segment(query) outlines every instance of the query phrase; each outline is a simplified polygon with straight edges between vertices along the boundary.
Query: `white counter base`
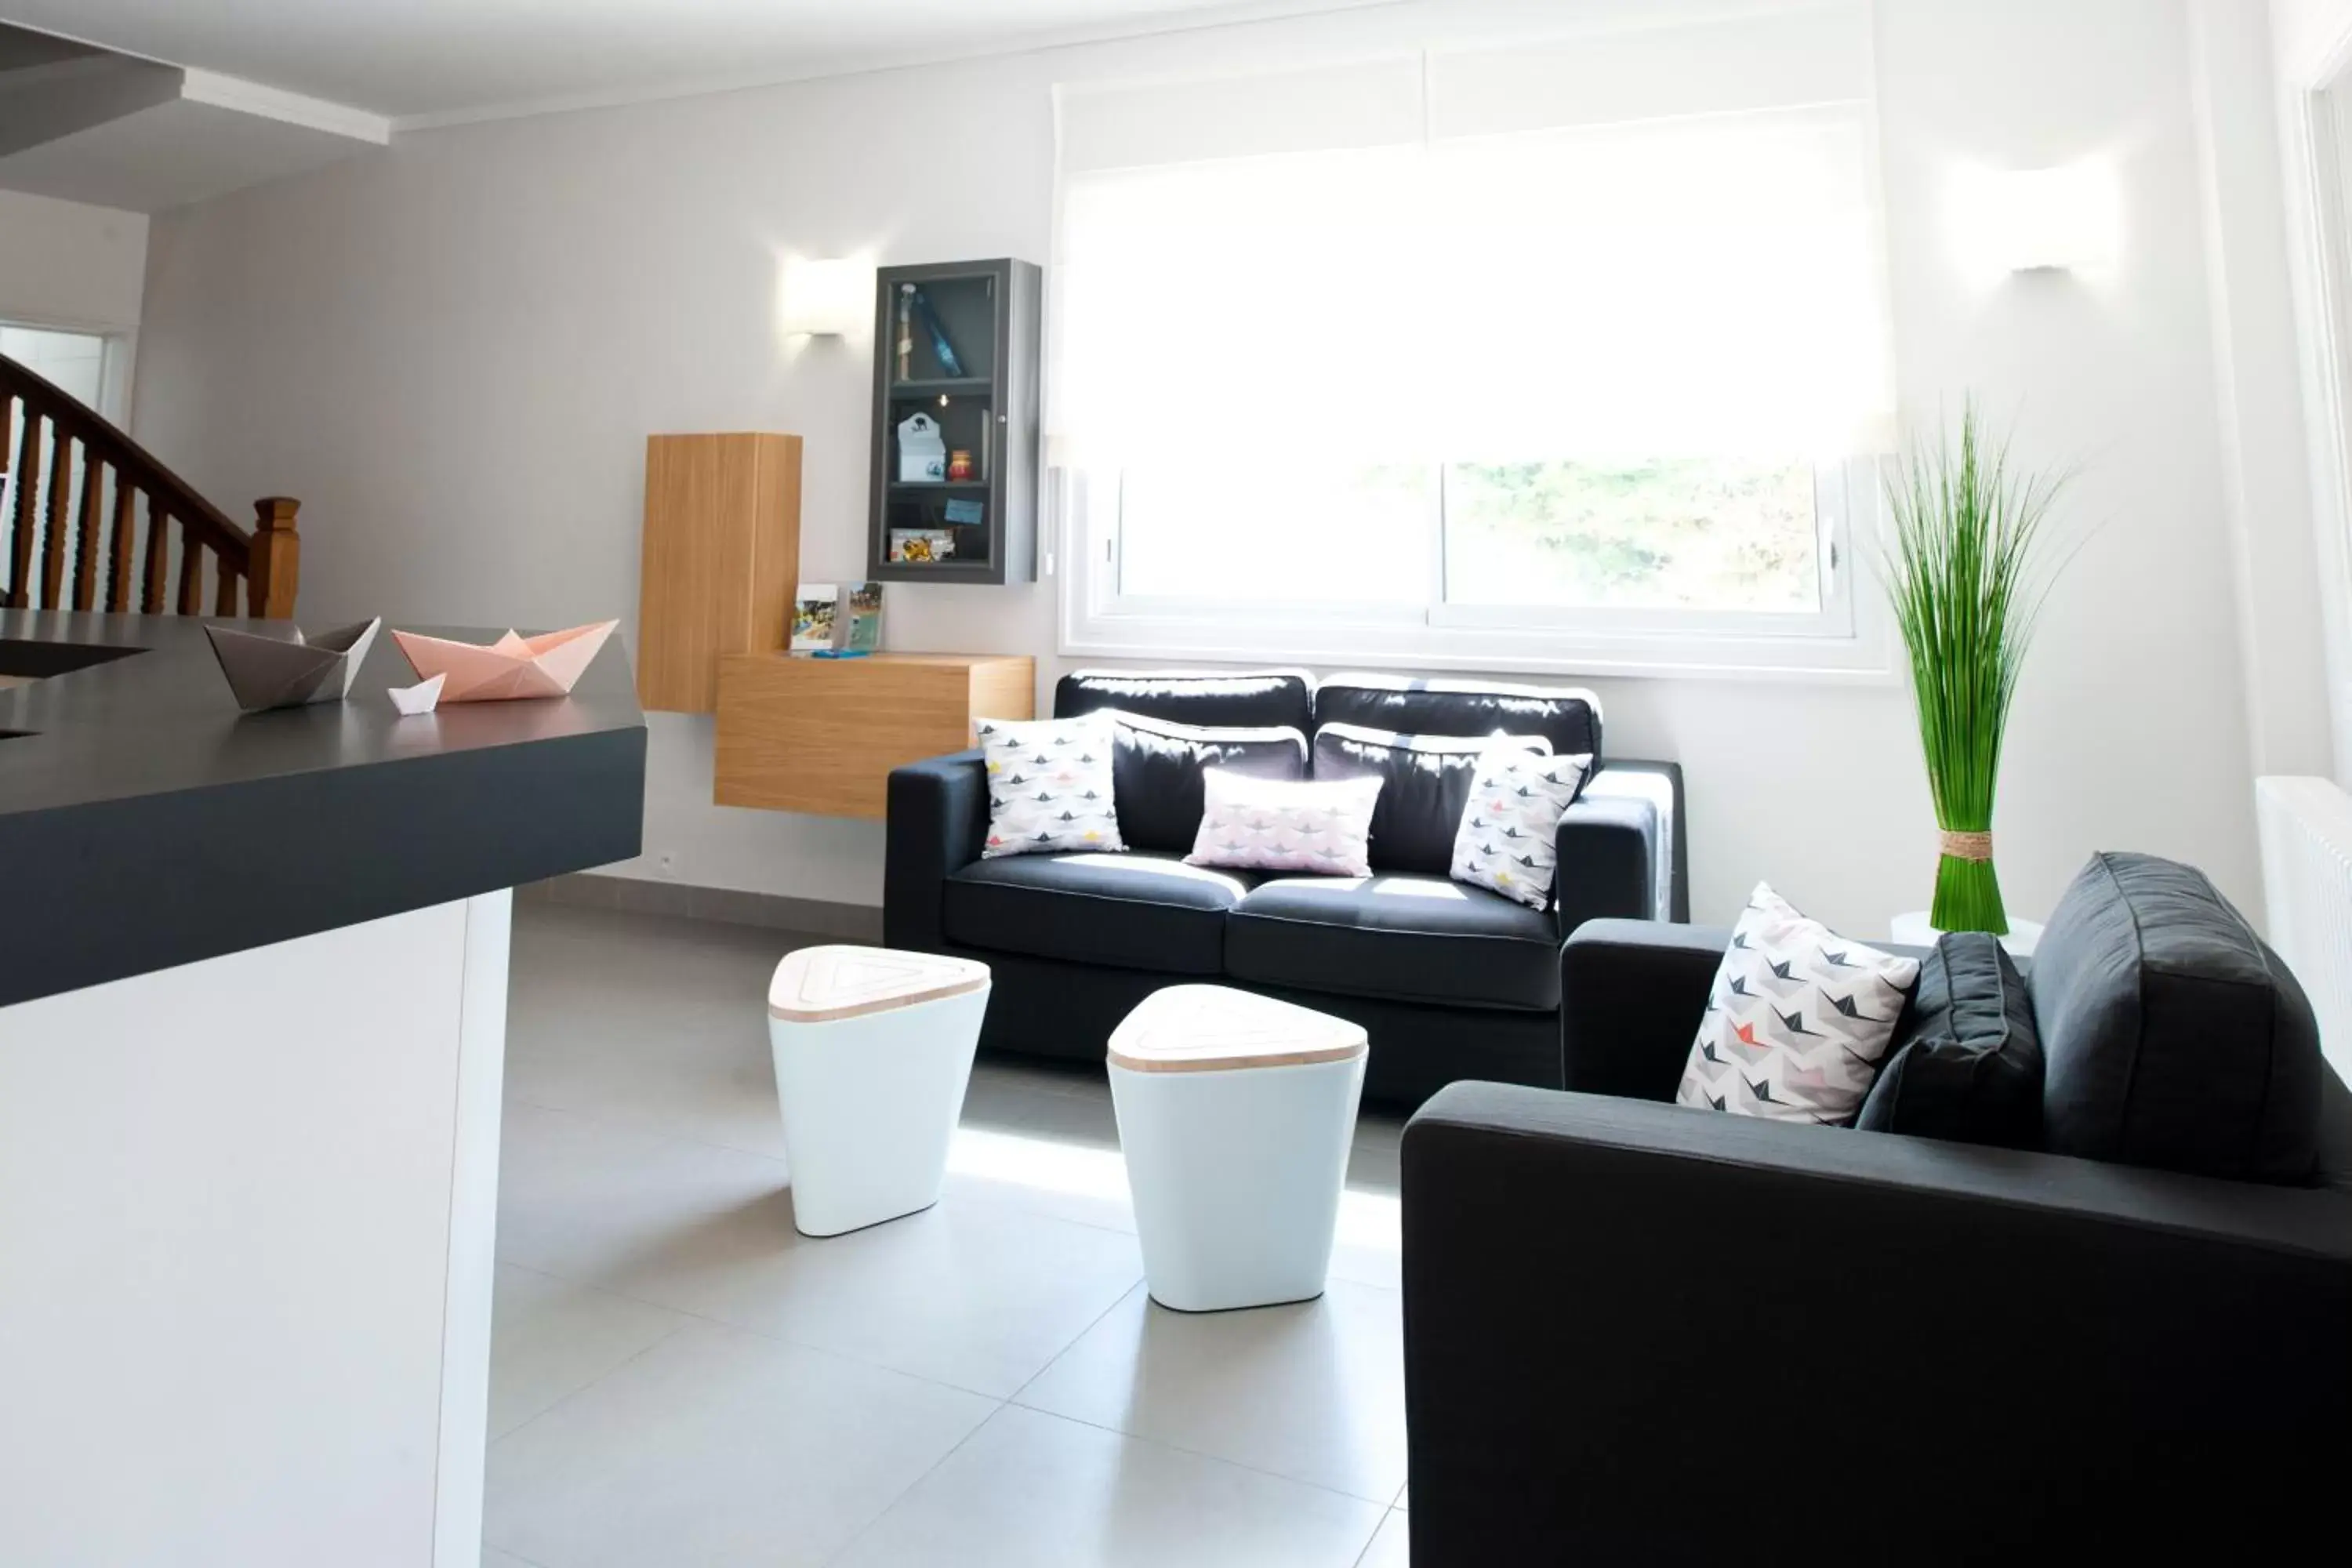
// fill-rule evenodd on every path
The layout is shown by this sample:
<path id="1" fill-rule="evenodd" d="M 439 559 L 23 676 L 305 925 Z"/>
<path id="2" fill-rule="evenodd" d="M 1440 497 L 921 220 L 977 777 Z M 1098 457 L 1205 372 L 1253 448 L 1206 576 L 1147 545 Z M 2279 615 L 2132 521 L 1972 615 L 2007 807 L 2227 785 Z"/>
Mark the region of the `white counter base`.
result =
<path id="1" fill-rule="evenodd" d="M 510 898 L 500 892 L 0 1009 L 0 1562 L 64 1568 L 105 1564 L 456 1568 L 478 1563 Z"/>

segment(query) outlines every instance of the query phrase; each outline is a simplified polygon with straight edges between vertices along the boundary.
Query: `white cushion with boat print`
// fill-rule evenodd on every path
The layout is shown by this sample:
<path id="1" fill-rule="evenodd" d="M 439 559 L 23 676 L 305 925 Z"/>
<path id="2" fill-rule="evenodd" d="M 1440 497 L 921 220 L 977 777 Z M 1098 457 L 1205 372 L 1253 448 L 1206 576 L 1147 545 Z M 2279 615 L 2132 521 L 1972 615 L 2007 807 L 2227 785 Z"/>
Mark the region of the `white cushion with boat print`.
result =
<path id="1" fill-rule="evenodd" d="M 1031 853 L 1123 850 L 1114 801 L 1112 714 L 1100 711 L 1067 720 L 1024 721 L 977 719 L 974 727 L 986 771 L 991 806 L 990 828 L 982 851 L 984 858 Z"/>
<path id="2" fill-rule="evenodd" d="M 1185 860 L 1192 865 L 1356 877 L 1370 875 L 1368 853 L 1372 815 L 1385 781 L 1375 774 L 1331 781 L 1294 781 L 1255 777 L 1224 768 L 1209 768 L 1202 773 L 1204 813 L 1194 847 Z"/>
<path id="3" fill-rule="evenodd" d="M 1886 1054 L 1907 998 L 1918 980 L 1921 964 L 1843 938 L 1801 913 L 1760 882 L 1733 931 L 1675 1097 L 1679 1105 L 1785 1121 L 1843 1124 L 1853 1120 Z"/>

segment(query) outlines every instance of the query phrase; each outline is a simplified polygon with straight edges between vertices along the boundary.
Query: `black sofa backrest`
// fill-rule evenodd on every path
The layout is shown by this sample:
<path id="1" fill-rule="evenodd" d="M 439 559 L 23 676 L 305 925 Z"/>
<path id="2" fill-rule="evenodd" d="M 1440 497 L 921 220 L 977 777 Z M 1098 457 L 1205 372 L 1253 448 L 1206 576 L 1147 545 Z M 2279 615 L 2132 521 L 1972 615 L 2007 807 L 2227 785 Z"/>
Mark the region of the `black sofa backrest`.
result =
<path id="1" fill-rule="evenodd" d="M 1252 671 L 1174 671 L 1077 670 L 1063 676 L 1056 684 L 1053 715 L 1060 720 L 1107 709 L 1117 709 L 1165 721 L 1210 728 L 1288 727 L 1308 737 L 1313 733 L 1313 679 L 1302 669 Z"/>
<path id="2" fill-rule="evenodd" d="M 2311 1181 L 2318 1163 L 2325 1069 L 2314 1012 L 2292 973 L 2201 871 L 2152 856 L 2105 852 L 2095 855 L 2059 901 L 2035 953 L 2030 988 L 2046 1062 L 2042 1102 L 2045 1146 L 2053 1152 L 2242 1180 L 2298 1184 Z"/>
<path id="3" fill-rule="evenodd" d="M 1314 691 L 1314 728 L 1334 722 L 1410 734 L 1445 736 L 1485 736 L 1496 731 L 1543 736 L 1556 754 L 1591 753 L 1597 772 L 1602 762 L 1601 703 L 1589 689 L 1469 680 L 1412 679 L 1350 672 L 1328 678 Z"/>

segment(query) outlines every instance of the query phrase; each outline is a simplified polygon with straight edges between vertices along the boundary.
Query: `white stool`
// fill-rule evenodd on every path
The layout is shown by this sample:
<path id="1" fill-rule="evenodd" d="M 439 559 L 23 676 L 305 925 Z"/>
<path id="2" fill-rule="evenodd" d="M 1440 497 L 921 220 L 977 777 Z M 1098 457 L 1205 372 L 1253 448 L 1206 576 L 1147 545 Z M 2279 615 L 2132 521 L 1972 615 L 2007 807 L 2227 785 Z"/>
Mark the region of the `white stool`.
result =
<path id="1" fill-rule="evenodd" d="M 825 945 L 787 954 L 775 971 L 768 998 L 771 1035 L 797 1229 L 812 1237 L 832 1236 L 918 1212 L 937 1203 L 971 1068 L 992 979 L 987 965 L 964 959 L 860 947 Z"/>
<path id="2" fill-rule="evenodd" d="M 1107 1059 L 1121 1147 L 1129 1179 L 1150 1296 L 1164 1306 L 1187 1312 L 1260 1306 L 1313 1299 L 1324 1290 L 1363 1075 L 1368 1040 L 1364 1029 L 1342 1020 L 1242 991 L 1188 984 L 1160 990 L 1137 1007 L 1110 1037 Z"/>

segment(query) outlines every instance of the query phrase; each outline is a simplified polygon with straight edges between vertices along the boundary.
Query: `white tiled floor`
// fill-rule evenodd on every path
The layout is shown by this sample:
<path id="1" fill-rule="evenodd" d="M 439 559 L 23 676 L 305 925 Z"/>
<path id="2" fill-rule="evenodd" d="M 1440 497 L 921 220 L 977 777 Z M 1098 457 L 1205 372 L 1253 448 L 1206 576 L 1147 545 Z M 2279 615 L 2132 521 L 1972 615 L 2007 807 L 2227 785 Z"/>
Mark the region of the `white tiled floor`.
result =
<path id="1" fill-rule="evenodd" d="M 976 1069 L 943 1203 L 927 1214 L 821 1242 L 794 1232 L 761 1005 L 768 973 L 793 940 L 770 932 L 522 902 L 516 908 L 485 1554 L 489 1568 L 631 1568 L 693 1564 L 1111 1568 L 1207 1564 L 1401 1568 L 1406 1561 L 1395 1120 L 1369 1114 L 1359 1128 L 1330 1290 L 1311 1304 L 1205 1317 L 1168 1312 L 1148 1301 L 1107 1089 L 1091 1072 L 987 1059 Z"/>

